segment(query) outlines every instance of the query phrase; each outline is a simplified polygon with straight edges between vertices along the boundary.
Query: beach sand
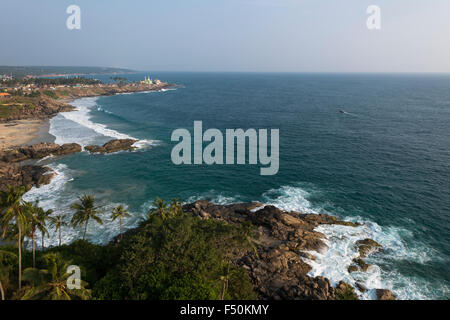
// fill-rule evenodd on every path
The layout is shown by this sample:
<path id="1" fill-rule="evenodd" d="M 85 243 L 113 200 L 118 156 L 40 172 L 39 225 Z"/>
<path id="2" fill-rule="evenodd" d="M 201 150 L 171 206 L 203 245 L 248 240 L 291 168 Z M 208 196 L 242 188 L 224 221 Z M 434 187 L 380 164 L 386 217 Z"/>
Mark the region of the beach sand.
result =
<path id="1" fill-rule="evenodd" d="M 7 126 L 7 123 L 0 123 L 0 150 L 11 147 L 15 146 L 19 146 L 33 144 L 41 142 L 48 142 L 53 141 L 52 136 L 48 133 L 49 125 L 49 120 L 41 120 L 19 120 L 13 121 L 19 125 L 13 126 Z"/>

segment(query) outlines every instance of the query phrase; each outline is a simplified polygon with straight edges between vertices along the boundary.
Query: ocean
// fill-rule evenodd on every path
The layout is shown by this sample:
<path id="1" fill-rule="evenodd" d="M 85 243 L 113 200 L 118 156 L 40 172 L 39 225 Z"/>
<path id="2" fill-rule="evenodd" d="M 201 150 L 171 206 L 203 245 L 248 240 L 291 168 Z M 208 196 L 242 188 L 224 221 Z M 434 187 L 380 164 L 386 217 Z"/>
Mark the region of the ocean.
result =
<path id="1" fill-rule="evenodd" d="M 94 156 L 85 152 L 62 158 L 47 158 L 40 161 L 59 173 L 49 185 L 31 189 L 26 195 L 26 200 L 39 199 L 42 206 L 70 216 L 69 206 L 82 194 L 93 194 L 104 212 L 104 225 L 89 224 L 87 238 L 95 243 L 106 243 L 119 232 L 119 224 L 108 219 L 112 208 L 120 203 L 126 204 L 133 216 L 124 222 L 127 229 L 133 227 L 145 216 L 156 196 L 169 200 L 175 197 L 184 202 L 205 199 L 221 204 L 243 201 L 257 201 L 287 209 L 310 213 L 327 213 L 347 220 L 365 222 L 362 227 L 322 226 L 318 229 L 327 235 L 328 251 L 316 254 L 311 276 L 323 275 L 336 284 L 341 279 L 353 284 L 358 281 L 370 289 L 385 288 L 392 290 L 400 299 L 450 299 L 450 75 L 219 73 L 143 73 L 123 76 L 131 80 L 140 80 L 147 76 L 178 84 L 177 89 L 81 99 L 72 102 L 78 109 L 73 112 L 60 114 L 50 120 L 50 133 L 57 143 L 102 144 L 113 138 L 134 138 L 139 140 L 137 151 Z M 170 152 L 176 143 L 170 140 L 172 131 L 183 127 L 191 131 L 195 120 L 202 120 L 203 128 L 232 129 L 280 129 L 280 165 L 278 175 L 260 176 L 260 165 L 173 165 Z M 383 245 L 384 249 L 366 260 L 373 265 L 366 273 L 348 273 L 347 268 L 356 253 L 355 241 L 370 237 Z M 66 243 L 80 237 L 81 231 L 65 228 L 62 239 Z M 57 245 L 57 235 L 51 233 L 47 243 Z M 373 299 L 373 289 L 360 296 L 365 299 Z M 95 76 L 101 80 L 110 81 L 110 76 Z"/>

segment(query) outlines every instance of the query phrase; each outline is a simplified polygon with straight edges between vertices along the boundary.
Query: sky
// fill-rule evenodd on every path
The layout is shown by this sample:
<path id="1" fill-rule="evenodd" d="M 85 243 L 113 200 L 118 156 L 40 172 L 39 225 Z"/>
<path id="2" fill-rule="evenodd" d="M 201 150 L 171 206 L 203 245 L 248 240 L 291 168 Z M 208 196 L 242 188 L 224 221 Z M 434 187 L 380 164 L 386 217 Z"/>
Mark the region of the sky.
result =
<path id="1" fill-rule="evenodd" d="M 450 0 L 219 0 L 39 0 L 2 0 L 0 7 L 0 65 L 100 66 L 111 67 L 122 67 L 148 71 L 227 71 L 258 72 L 450 72 Z M 81 8 L 81 30 L 70 30 L 66 27 L 67 7 L 73 4 Z M 377 5 L 381 10 L 381 30 L 369 30 L 365 24 L 369 16 L 366 11 L 369 5 Z"/>

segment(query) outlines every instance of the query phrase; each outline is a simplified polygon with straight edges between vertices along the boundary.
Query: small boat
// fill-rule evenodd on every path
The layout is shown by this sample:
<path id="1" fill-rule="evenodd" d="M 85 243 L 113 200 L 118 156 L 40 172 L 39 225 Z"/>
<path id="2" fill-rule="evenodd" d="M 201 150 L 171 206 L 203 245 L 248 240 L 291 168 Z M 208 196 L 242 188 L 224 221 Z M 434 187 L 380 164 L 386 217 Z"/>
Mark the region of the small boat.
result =
<path id="1" fill-rule="evenodd" d="M 12 122 L 14 123 L 9 123 L 5 124 L 5 127 L 9 127 L 16 126 L 19 124 L 16 122 Z"/>
<path id="2" fill-rule="evenodd" d="M 346 111 L 341 109 L 341 110 L 338 111 L 341 113 L 346 113 Z"/>

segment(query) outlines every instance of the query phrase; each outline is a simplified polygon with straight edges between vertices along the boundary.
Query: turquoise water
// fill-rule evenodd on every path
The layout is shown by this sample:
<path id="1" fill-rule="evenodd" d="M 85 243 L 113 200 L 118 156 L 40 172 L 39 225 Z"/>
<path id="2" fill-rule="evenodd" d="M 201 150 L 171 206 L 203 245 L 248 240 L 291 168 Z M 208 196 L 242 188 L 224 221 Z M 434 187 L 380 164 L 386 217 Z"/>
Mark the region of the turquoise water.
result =
<path id="1" fill-rule="evenodd" d="M 27 197 L 41 199 L 41 204 L 60 212 L 71 212 L 68 208 L 79 194 L 93 193 L 106 212 L 119 203 L 127 204 L 133 215 L 125 224 L 131 228 L 146 212 L 156 196 L 166 199 L 177 197 L 183 201 L 206 199 L 219 203 L 254 200 L 277 205 L 284 208 L 313 213 L 324 212 L 348 219 L 366 222 L 363 227 L 321 227 L 329 240 L 329 250 L 318 255 L 311 275 L 325 275 L 335 282 L 343 279 L 352 283 L 363 282 L 369 289 L 387 287 L 403 299 L 450 298 L 450 231 L 450 75 L 388 75 L 185 73 L 162 73 L 150 75 L 180 85 L 176 90 L 87 98 L 75 101 L 78 111 L 59 115 L 51 120 L 50 132 L 55 136 L 57 143 L 77 142 L 83 145 L 106 142 L 113 137 L 120 138 L 133 137 L 140 140 L 138 150 L 131 153 L 123 152 L 104 156 L 82 153 L 59 159 L 46 159 L 41 162 L 52 166 L 59 174 L 50 185 L 29 191 Z M 260 165 L 188 165 L 174 166 L 169 155 L 175 143 L 170 141 L 172 130 L 187 127 L 192 133 L 194 120 L 202 120 L 204 129 L 217 128 L 224 132 L 228 128 L 276 128 L 280 130 L 280 169 L 276 176 L 260 176 Z M 356 252 L 354 242 L 368 236 L 383 244 L 386 249 L 367 260 L 374 265 L 367 274 L 349 273 L 345 270 Z M 92 241 L 105 242 L 118 232 L 118 223 L 110 223 L 105 212 L 105 226 L 89 226 L 88 236 Z M 68 242 L 80 235 L 77 231 L 66 229 L 63 241 Z M 131 80 L 143 79 L 146 74 L 126 75 Z M 373 298 L 373 291 L 369 290 L 362 298 Z M 58 239 L 53 235 L 49 242 L 56 244 Z"/>

